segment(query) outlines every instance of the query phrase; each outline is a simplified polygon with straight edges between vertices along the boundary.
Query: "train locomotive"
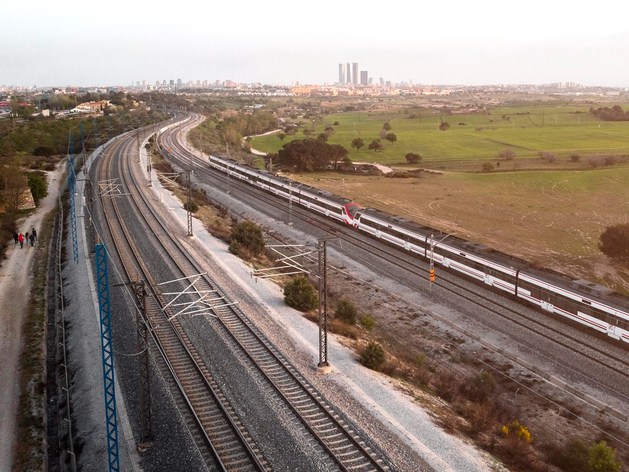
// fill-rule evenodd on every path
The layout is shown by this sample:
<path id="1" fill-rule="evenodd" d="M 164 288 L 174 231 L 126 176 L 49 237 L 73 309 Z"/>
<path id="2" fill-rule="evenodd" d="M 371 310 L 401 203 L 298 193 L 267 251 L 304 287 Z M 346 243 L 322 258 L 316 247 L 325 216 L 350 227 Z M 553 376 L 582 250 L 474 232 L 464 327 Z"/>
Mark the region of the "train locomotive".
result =
<path id="1" fill-rule="evenodd" d="M 435 262 L 466 277 L 524 301 L 549 313 L 559 315 L 605 334 L 615 339 L 629 343 L 629 299 L 606 287 L 584 280 L 574 280 L 560 273 L 537 267 L 525 261 L 477 243 L 464 240 L 452 235 L 442 242 L 436 243 L 447 235 L 402 217 L 391 215 L 376 209 L 363 209 L 355 202 L 283 177 L 276 176 L 266 171 L 247 167 L 223 156 L 209 156 L 209 166 L 233 177 L 340 222 L 350 225 L 360 231 L 425 258 L 432 257 Z"/>

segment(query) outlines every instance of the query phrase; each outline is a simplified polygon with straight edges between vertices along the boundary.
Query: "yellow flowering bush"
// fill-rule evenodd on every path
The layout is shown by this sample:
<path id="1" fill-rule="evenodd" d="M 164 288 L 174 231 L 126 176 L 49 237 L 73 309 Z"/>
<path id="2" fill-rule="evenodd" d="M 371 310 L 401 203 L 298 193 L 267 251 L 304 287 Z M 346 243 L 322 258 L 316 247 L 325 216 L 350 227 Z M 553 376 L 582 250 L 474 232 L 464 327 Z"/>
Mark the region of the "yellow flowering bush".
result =
<path id="1" fill-rule="evenodd" d="M 502 425 L 501 430 L 502 434 L 507 437 L 513 437 L 528 443 L 532 442 L 533 438 L 530 433 L 527 427 L 521 425 L 517 419 L 507 425 Z"/>

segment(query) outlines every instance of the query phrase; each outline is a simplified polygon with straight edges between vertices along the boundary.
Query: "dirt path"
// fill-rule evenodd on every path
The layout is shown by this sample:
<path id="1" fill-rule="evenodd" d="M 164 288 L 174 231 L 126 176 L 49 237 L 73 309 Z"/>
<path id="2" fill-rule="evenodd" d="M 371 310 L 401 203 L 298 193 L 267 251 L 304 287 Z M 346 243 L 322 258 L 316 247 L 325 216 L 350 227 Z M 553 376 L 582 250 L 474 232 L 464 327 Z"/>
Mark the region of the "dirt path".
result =
<path id="1" fill-rule="evenodd" d="M 13 455 L 16 430 L 16 416 L 19 398 L 19 382 L 20 354 L 22 346 L 22 325 L 27 313 L 32 281 L 32 268 L 35 257 L 42 257 L 44 250 L 36 241 L 35 247 L 15 245 L 10 240 L 7 257 L 0 266 L 0 466 L 0 471 L 11 470 L 13 461 Z M 41 234 L 41 220 L 56 206 L 60 182 L 64 167 L 59 165 L 57 170 L 48 174 L 49 194 L 40 204 L 37 210 L 26 218 L 18 221 L 18 232 L 30 232 L 33 227 Z"/>

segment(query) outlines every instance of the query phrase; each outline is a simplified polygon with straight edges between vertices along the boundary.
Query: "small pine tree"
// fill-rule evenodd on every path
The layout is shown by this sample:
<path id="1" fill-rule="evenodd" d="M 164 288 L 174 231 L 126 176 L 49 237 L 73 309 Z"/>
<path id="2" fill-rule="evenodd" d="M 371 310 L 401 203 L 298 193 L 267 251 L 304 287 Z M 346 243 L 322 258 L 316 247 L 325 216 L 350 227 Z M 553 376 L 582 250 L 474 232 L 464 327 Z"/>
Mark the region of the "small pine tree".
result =
<path id="1" fill-rule="evenodd" d="M 314 309 L 318 304 L 318 297 L 315 293 L 314 287 L 310 284 L 306 278 L 302 276 L 297 276 L 284 287 L 284 300 L 287 305 L 303 312 Z"/>
<path id="2" fill-rule="evenodd" d="M 619 472 L 622 463 L 615 460 L 616 450 L 606 445 L 606 441 L 602 441 L 599 443 L 595 443 L 589 448 L 588 453 L 587 472 Z"/>
<path id="3" fill-rule="evenodd" d="M 347 324 L 353 325 L 356 323 L 357 315 L 357 311 L 355 307 L 352 302 L 346 299 L 342 299 L 338 302 L 335 313 L 335 317 L 340 320 Z"/>
<path id="4" fill-rule="evenodd" d="M 378 370 L 386 360 L 386 355 L 384 350 L 381 345 L 375 342 L 370 342 L 369 344 L 363 352 L 360 358 L 361 363 L 366 367 L 374 370 Z"/>
<path id="5" fill-rule="evenodd" d="M 250 221 L 244 221 L 234 227 L 231 233 L 231 241 L 237 241 L 243 247 L 249 250 L 254 255 L 262 253 L 265 247 L 265 242 L 262 230 L 259 226 Z"/>

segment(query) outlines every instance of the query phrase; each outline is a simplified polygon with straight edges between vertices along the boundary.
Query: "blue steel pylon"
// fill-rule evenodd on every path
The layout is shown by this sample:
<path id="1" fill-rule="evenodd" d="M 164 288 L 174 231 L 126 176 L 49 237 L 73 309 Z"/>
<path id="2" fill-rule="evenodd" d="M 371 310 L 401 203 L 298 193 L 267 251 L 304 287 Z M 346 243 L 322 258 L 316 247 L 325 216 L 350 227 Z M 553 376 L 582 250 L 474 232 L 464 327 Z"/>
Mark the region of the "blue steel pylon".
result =
<path id="1" fill-rule="evenodd" d="M 109 466 L 109 471 L 119 471 L 119 459 L 117 425 L 117 418 L 114 373 L 113 356 L 113 347 L 110 312 L 106 246 L 100 244 L 95 246 L 98 292 L 98 296 L 100 315 L 101 339 L 104 386 L 106 417 L 107 443 Z"/>
<path id="2" fill-rule="evenodd" d="M 74 147 L 72 131 L 69 132 L 69 148 L 70 156 L 67 161 L 68 165 L 67 168 L 69 187 L 68 185 L 69 193 L 70 214 L 73 251 L 73 260 L 76 265 L 79 261 L 77 230 L 76 220 L 75 197 L 75 184 L 74 161 L 73 157 L 74 151 Z"/>

